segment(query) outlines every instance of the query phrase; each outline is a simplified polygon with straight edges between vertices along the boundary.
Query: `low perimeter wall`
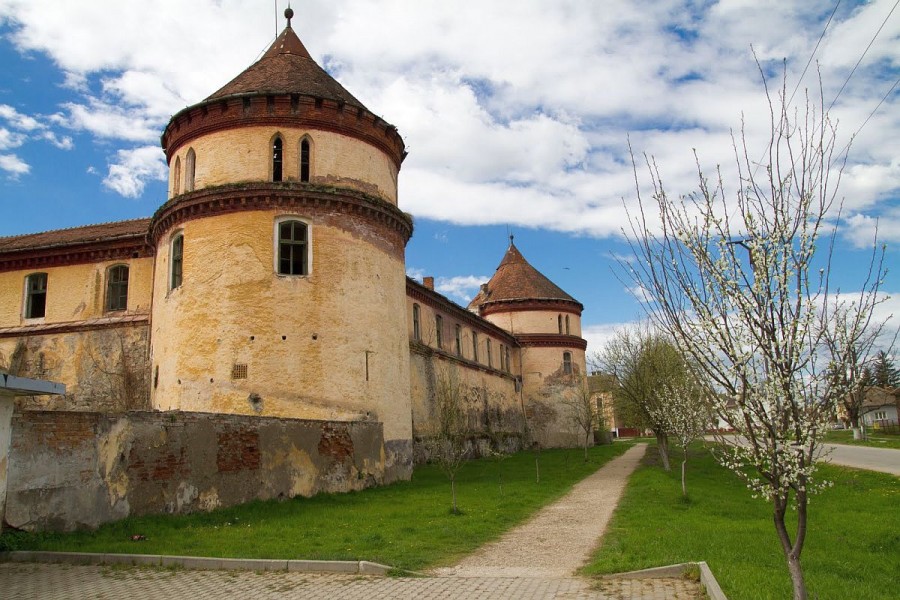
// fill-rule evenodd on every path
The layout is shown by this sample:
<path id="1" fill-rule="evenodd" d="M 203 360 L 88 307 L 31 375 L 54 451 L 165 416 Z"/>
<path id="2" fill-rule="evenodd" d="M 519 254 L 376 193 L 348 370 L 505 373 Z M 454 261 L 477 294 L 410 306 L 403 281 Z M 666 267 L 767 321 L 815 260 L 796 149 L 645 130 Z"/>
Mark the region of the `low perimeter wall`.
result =
<path id="1" fill-rule="evenodd" d="M 68 530 L 90 528 L 131 515 L 204 511 L 254 500 L 357 490 L 384 482 L 384 448 L 381 422 L 334 422 L 186 412 L 133 412 L 122 414 L 49 411 L 26 411 L 13 415 L 5 521 L 10 526 L 26 530 Z"/>

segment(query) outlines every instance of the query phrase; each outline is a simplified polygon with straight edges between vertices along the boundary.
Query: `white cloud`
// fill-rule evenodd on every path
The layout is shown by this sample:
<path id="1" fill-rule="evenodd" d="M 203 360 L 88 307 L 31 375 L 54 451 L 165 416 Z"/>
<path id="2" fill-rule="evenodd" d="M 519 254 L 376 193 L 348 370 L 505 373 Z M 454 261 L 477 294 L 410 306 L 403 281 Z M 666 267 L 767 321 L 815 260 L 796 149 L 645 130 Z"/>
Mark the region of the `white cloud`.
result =
<path id="1" fill-rule="evenodd" d="M 437 277 L 435 281 L 435 290 L 457 301 L 465 307 L 477 293 L 480 285 L 489 281 L 491 277 L 466 275 L 467 276 Z"/>
<path id="2" fill-rule="evenodd" d="M 20 133 L 9 131 L 8 129 L 0 127 L 0 150 L 16 148 L 22 145 L 27 138 L 27 136 Z"/>
<path id="3" fill-rule="evenodd" d="M 152 119 L 142 111 L 109 104 L 95 98 L 90 98 L 88 104 L 67 103 L 62 106 L 67 112 L 54 114 L 50 119 L 57 124 L 75 130 L 86 130 L 100 138 L 109 138 L 131 142 L 147 142 L 158 139 L 162 121 Z"/>
<path id="4" fill-rule="evenodd" d="M 46 127 L 33 117 L 18 112 L 14 107 L 0 103 L 0 117 L 10 123 L 10 125 L 19 130 L 30 131 L 37 129 L 42 129 Z"/>
<path id="5" fill-rule="evenodd" d="M 127 150 L 118 150 L 116 163 L 110 165 L 108 175 L 103 181 L 104 186 L 126 197 L 133 198 L 140 196 L 148 180 L 156 180 L 165 181 L 168 173 L 164 155 L 157 146 L 145 146 Z"/>
<path id="6" fill-rule="evenodd" d="M 9 178 L 16 179 L 21 175 L 26 174 L 30 171 L 30 166 L 17 156 L 12 154 L 0 154 L 0 169 L 6 172 Z"/>

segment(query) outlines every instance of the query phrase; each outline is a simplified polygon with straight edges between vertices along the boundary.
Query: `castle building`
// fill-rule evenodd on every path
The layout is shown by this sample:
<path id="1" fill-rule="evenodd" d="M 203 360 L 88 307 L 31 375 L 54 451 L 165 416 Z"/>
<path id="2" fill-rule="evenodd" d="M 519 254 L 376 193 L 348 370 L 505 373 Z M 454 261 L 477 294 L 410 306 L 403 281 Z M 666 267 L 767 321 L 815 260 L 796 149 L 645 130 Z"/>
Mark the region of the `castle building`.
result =
<path id="1" fill-rule="evenodd" d="M 441 373 L 452 371 L 465 385 L 473 428 L 486 437 L 521 439 L 526 417 L 549 414 L 535 434 L 545 446 L 569 443 L 557 400 L 583 380 L 586 342 L 581 337 L 581 305 L 531 266 L 512 242 L 497 270 L 466 309 L 435 291 L 431 277 L 421 284 L 405 276 L 405 247 L 413 232 L 412 218 L 398 207 L 398 176 L 407 151 L 397 129 L 374 114 L 314 61 L 293 29 L 289 23 L 262 58 L 208 98 L 173 115 L 160 139 L 169 165 L 168 198 L 150 218 L 0 238 L 0 367 L 12 373 L 64 382 L 69 392 L 61 400 L 31 399 L 18 408 L 94 411 L 159 410 L 383 423 L 386 480 L 410 475 L 416 440 L 427 437 L 434 420 L 434 396 Z"/>

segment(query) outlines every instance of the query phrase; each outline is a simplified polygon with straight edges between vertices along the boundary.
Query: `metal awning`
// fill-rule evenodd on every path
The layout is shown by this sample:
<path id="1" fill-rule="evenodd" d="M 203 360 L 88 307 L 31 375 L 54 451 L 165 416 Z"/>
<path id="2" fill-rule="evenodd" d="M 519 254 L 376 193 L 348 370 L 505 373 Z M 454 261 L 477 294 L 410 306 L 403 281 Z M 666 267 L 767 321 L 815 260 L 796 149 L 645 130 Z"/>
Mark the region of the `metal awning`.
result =
<path id="1" fill-rule="evenodd" d="M 0 397 L 26 396 L 41 395 L 64 395 L 66 391 L 65 384 L 48 381 L 44 380 L 32 379 L 10 375 L 5 373 L 0 373 Z"/>

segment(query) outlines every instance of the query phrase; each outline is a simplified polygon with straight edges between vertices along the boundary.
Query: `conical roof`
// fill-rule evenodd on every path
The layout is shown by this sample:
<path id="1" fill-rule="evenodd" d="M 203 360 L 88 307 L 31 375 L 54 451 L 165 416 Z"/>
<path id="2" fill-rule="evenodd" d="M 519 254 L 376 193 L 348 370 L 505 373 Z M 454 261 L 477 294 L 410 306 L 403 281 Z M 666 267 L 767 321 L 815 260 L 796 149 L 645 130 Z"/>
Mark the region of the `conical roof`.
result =
<path id="1" fill-rule="evenodd" d="M 495 273 L 488 283 L 484 285 L 469 305 L 469 309 L 477 309 L 486 304 L 535 300 L 544 300 L 568 302 L 582 306 L 574 298 L 560 288 L 530 264 L 511 241 L 507 250 Z"/>
<path id="2" fill-rule="evenodd" d="M 288 24 L 263 57 L 205 100 L 207 101 L 240 94 L 298 94 L 331 100 L 367 110 L 364 105 L 351 94 L 314 61 L 301 41 L 288 23 Z"/>

